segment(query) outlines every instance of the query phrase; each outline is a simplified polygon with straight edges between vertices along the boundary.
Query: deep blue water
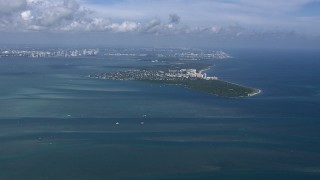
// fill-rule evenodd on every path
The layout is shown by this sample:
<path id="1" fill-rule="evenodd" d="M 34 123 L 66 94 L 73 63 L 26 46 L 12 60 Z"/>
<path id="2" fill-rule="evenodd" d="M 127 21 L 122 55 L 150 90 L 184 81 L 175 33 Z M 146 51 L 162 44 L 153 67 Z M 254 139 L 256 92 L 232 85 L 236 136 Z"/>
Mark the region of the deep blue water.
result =
<path id="1" fill-rule="evenodd" d="M 4 58 L 0 59 L 0 180 L 45 179 L 91 179 L 95 180 L 106 179 L 320 179 L 320 72 L 320 53 L 313 51 L 230 51 L 234 58 L 226 60 L 211 62 L 215 65 L 206 73 L 218 76 L 220 79 L 262 89 L 262 93 L 254 97 L 233 99 L 219 97 L 175 86 L 166 86 L 136 82 L 96 80 L 87 78 L 89 74 L 108 71 L 122 70 L 129 66 L 142 66 L 148 63 L 132 59 L 85 58 L 81 59 L 42 59 Z"/>

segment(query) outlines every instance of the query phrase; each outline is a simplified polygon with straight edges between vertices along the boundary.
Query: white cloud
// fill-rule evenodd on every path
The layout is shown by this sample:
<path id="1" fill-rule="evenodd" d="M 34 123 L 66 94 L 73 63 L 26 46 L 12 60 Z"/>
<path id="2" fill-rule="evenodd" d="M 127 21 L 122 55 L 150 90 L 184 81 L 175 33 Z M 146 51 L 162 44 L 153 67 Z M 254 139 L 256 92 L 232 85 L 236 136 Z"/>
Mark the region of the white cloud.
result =
<path id="1" fill-rule="evenodd" d="M 290 30 L 294 30 L 301 33 L 319 34 L 320 30 L 320 25 L 309 24 L 303 23 L 307 26 L 311 26 L 314 28 L 311 28 L 307 31 L 299 27 L 301 23 L 294 14 L 308 4 L 319 0 L 267 0 L 269 1 L 261 0 L 186 0 L 127 0 L 115 1 L 111 3 L 99 4 L 89 4 L 90 0 L 85 0 L 84 4 L 92 9 L 98 14 L 103 17 L 107 17 L 117 21 L 132 21 L 139 22 L 146 27 L 144 30 L 150 25 L 150 19 L 157 19 L 166 23 L 169 14 L 177 14 L 183 21 L 179 23 L 182 27 L 187 25 L 194 29 L 198 27 L 207 27 L 216 26 L 227 27 L 236 24 L 240 25 L 254 31 L 259 30 L 285 29 Z M 157 25 L 145 32 L 153 32 L 157 29 L 162 29 L 165 27 Z M 166 27 L 172 28 L 174 26 L 169 23 Z"/>
<path id="2" fill-rule="evenodd" d="M 41 31 L 64 32 L 80 32 L 97 31 L 124 32 L 130 32 L 138 30 L 140 27 L 140 23 L 132 21 L 124 21 L 120 23 L 116 23 L 107 18 L 98 17 L 85 7 L 82 6 L 77 2 L 73 0 L 22 0 L 18 1 L 12 0 L 0 1 L 1 6 L 0 12 L 6 12 L 5 9 L 12 14 L 0 15 L 0 23 L 1 21 L 0 29 L 4 31 Z"/>
<path id="3" fill-rule="evenodd" d="M 120 24 L 115 23 L 111 25 L 111 29 L 115 31 L 116 32 L 131 32 L 137 30 L 139 27 L 141 25 L 135 22 L 132 22 L 126 21 Z"/>
<path id="4" fill-rule="evenodd" d="M 31 11 L 29 10 L 25 11 L 24 10 L 21 14 L 21 18 L 26 21 L 32 20 L 34 18 L 31 14 Z"/>
<path id="5" fill-rule="evenodd" d="M 288 16 L 287 13 L 296 11 L 307 3 L 313 2 L 313 0 L 271 0 L 267 1 L 251 0 L 230 0 L 226 1 L 220 0 L 154 0 L 130 0 L 116 1 L 111 4 L 90 4 L 88 0 L 0 0 L 0 31 L 34 31 L 67 32 L 104 32 L 123 33 L 134 32 L 138 34 L 173 35 L 178 34 L 201 34 L 213 36 L 230 37 L 234 38 L 249 35 L 258 34 L 253 32 L 279 31 L 284 32 L 288 32 L 292 29 L 298 32 L 319 33 L 320 27 L 317 18 L 312 18 L 306 17 L 300 18 Z M 258 36 L 272 35 L 272 33 L 260 33 Z"/>

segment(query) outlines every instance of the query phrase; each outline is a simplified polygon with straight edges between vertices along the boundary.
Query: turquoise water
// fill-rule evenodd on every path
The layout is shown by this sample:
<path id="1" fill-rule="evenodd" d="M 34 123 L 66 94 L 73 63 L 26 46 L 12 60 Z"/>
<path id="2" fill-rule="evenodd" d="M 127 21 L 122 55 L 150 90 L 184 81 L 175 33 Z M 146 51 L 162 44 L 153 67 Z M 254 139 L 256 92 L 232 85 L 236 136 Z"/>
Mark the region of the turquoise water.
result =
<path id="1" fill-rule="evenodd" d="M 106 179 L 320 179 L 320 135 L 319 131 L 320 103 L 320 80 L 318 70 L 320 66 L 320 54 L 316 52 L 253 51 L 235 51 L 231 53 L 235 58 L 223 61 L 212 62 L 215 66 L 209 70 L 208 74 L 216 75 L 221 79 L 263 89 L 262 93 L 255 97 L 235 99 L 222 98 L 175 86 L 167 86 L 137 82 L 95 80 L 87 78 L 89 74 L 108 71 L 122 70 L 129 66 L 139 66 L 143 62 L 133 59 L 110 59 L 98 58 L 76 59 L 0 59 L 0 131 L 0 179 L 8 180 L 41 179 L 91 179 L 95 180 Z"/>

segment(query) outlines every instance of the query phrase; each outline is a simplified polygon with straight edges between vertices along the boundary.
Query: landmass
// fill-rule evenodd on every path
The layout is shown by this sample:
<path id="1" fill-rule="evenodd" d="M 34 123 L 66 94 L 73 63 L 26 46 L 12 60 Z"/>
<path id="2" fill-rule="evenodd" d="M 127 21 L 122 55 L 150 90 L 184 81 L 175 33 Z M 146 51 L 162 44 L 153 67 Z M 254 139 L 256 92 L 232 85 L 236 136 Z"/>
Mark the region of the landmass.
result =
<path id="1" fill-rule="evenodd" d="M 185 60 L 210 60 L 214 59 L 219 60 L 229 58 L 231 57 L 225 52 L 220 50 L 216 51 L 208 50 L 195 49 L 183 48 L 37 48 L 34 47 L 16 48 L 0 47 L 0 57 L 13 57 L 36 58 L 43 58 L 62 57 L 66 58 L 71 57 L 101 56 L 109 58 L 117 58 L 121 57 L 140 58 L 146 58 L 146 60 L 153 59 L 152 62 L 158 62 L 164 59 Z"/>
<path id="2" fill-rule="evenodd" d="M 96 48 L 48 48 L 39 48 L 27 47 L 25 48 L 0 48 L 0 58 L 12 57 L 35 58 L 47 58 L 58 57 L 56 58 L 81 57 L 98 56 L 102 59 L 117 61 L 131 59 L 140 63 L 138 64 L 149 64 L 144 67 L 137 66 L 134 70 L 133 67 L 126 67 L 127 71 L 120 71 L 103 73 L 90 75 L 89 77 L 94 78 L 110 80 L 126 80 L 141 81 L 151 83 L 165 84 L 172 85 L 176 85 L 203 92 L 225 97 L 244 97 L 253 96 L 259 94 L 262 90 L 220 80 L 215 76 L 207 76 L 206 72 L 211 66 L 211 60 L 224 60 L 232 57 L 227 53 L 220 50 L 216 51 L 212 50 L 193 49 L 185 48 L 106 48 L 102 49 Z"/>
<path id="3" fill-rule="evenodd" d="M 93 56 L 97 56 L 99 52 L 99 49 L 87 49 L 89 48 L 83 49 L 38 49 L 34 48 L 28 49 L 30 48 L 24 49 L 11 49 L 7 48 L 5 49 L 0 49 L 0 58 L 3 57 L 15 57 L 34 58 L 43 58 L 60 57 L 64 57 L 65 58 L 70 57 L 74 57 Z"/>
<path id="4" fill-rule="evenodd" d="M 128 80 L 141 81 L 153 83 L 174 85 L 178 85 L 187 88 L 224 97 L 244 97 L 253 96 L 260 93 L 261 90 L 254 88 L 247 87 L 240 85 L 220 80 L 215 76 L 208 76 L 203 72 L 209 68 L 207 67 L 199 70 L 195 69 L 189 69 L 185 68 L 179 69 L 163 69 L 169 66 L 155 66 L 151 67 L 131 70 L 126 71 L 110 72 L 91 75 L 88 77 L 109 80 Z"/>

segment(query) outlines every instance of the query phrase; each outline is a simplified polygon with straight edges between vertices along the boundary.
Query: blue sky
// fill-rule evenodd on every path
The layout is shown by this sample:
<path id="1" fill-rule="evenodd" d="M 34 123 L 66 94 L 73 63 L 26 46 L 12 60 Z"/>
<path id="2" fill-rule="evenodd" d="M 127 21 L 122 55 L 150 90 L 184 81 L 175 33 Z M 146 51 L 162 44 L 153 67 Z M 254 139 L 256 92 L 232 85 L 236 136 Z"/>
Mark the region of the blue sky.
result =
<path id="1" fill-rule="evenodd" d="M 314 17 L 318 16 L 319 18 L 320 14 L 320 1 L 313 1 L 315 2 L 311 2 L 304 5 L 297 11 L 295 15 L 298 16 L 316 16 Z"/>
<path id="2" fill-rule="evenodd" d="M 50 37 L 55 37 L 52 41 L 59 44 L 59 36 L 64 41 L 60 43 L 85 43 L 89 43 L 131 44 L 126 39 L 131 39 L 138 45 L 167 45 L 174 44 L 181 46 L 201 45 L 202 44 L 218 46 L 255 46 L 259 45 L 267 47 L 275 44 L 283 47 L 296 46 L 312 47 L 319 45 L 320 33 L 320 0 L 0 0 L 0 37 L 4 44 L 11 37 L 21 37 L 17 39 L 13 38 L 10 42 L 27 42 L 37 37 L 37 41 L 45 43 Z"/>

